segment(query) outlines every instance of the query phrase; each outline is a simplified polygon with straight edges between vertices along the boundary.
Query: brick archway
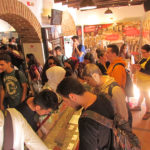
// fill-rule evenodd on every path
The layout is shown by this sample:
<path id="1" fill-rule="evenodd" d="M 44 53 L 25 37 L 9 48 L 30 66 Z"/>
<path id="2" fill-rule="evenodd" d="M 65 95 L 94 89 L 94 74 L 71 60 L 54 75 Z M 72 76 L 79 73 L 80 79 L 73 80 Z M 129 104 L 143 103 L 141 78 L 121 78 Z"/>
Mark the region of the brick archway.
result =
<path id="1" fill-rule="evenodd" d="M 15 28 L 17 33 L 18 33 L 21 39 L 22 43 L 40 43 L 42 42 L 41 31 L 41 26 L 37 19 L 34 15 L 30 10 L 28 7 L 27 7 L 22 3 L 17 0 L 0 0 L 0 19 L 2 19 L 7 22 Z"/>

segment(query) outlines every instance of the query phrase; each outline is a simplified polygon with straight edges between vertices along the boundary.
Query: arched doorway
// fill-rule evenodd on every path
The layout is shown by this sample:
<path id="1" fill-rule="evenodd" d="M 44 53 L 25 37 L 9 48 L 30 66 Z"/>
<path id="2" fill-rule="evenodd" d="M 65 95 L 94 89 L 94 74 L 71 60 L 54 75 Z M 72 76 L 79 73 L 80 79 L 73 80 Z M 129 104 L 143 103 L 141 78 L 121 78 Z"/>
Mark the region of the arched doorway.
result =
<path id="1" fill-rule="evenodd" d="M 20 38 L 23 45 L 24 51 L 26 53 L 35 53 L 41 62 L 43 62 L 43 58 L 45 57 L 40 57 L 45 55 L 43 54 L 42 49 L 42 41 L 41 30 L 41 26 L 37 19 L 28 7 L 27 7 L 22 3 L 17 0 L 1 0 L 0 3 L 0 19 L 1 19 L 7 22 L 12 26 L 14 27 Z"/>

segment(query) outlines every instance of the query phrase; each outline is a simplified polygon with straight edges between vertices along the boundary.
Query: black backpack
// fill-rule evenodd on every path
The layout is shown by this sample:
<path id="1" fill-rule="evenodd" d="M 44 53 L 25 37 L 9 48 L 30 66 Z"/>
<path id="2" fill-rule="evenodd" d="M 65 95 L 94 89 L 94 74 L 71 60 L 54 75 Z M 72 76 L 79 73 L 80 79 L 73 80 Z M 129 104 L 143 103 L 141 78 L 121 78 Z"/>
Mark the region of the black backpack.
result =
<path id="1" fill-rule="evenodd" d="M 133 84 L 132 80 L 130 76 L 130 71 L 126 69 L 124 65 L 122 63 L 118 63 L 114 65 L 112 70 L 118 65 L 120 65 L 124 67 L 126 72 L 126 78 L 125 91 L 127 97 L 133 97 L 134 96 L 133 91 Z"/>
<path id="2" fill-rule="evenodd" d="M 129 125 L 129 123 L 121 119 L 120 116 L 116 115 L 114 116 L 114 120 L 112 120 L 98 113 L 91 110 L 85 110 L 80 117 L 81 118 L 89 118 L 106 127 L 112 129 L 113 135 L 112 141 L 114 149 L 117 150 L 141 150 L 141 147 L 140 142 L 138 138 L 132 131 Z"/>

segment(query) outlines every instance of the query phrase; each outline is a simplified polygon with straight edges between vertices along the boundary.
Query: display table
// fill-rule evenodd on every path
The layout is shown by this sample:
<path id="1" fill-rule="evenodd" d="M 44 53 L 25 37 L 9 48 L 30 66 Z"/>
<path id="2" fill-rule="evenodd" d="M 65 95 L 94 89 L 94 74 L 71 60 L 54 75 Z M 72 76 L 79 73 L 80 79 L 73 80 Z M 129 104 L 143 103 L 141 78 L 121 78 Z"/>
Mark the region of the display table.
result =
<path id="1" fill-rule="evenodd" d="M 47 135 L 44 137 L 44 141 L 45 143 L 48 147 L 51 150 L 56 149 L 54 148 L 58 147 L 62 150 L 75 150 L 78 142 L 78 119 L 80 115 L 81 110 L 76 112 L 70 107 L 65 107 L 63 108 L 59 108 L 61 109 L 57 112 L 59 113 L 54 114 L 53 118 L 48 118 L 50 119 L 46 122 L 46 126 L 49 127 Z M 57 119 L 54 118 L 56 117 Z"/>

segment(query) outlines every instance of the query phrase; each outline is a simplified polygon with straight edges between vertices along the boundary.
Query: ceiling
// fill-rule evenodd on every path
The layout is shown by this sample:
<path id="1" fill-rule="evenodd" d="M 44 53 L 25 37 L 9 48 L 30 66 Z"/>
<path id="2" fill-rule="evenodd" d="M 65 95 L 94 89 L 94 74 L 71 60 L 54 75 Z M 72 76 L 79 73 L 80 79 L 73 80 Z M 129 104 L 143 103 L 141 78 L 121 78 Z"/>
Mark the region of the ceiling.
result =
<path id="1" fill-rule="evenodd" d="M 132 5 L 139 5 L 145 3 L 143 2 L 147 0 L 93 0 L 93 1 L 97 7 L 98 8 L 103 8 L 114 7 L 129 6 L 129 4 Z M 88 1 L 86 0 L 54 0 L 55 4 L 56 3 L 62 2 L 63 5 L 68 5 L 68 7 L 73 7 L 79 9 L 80 7 L 80 2 L 83 1 Z"/>

